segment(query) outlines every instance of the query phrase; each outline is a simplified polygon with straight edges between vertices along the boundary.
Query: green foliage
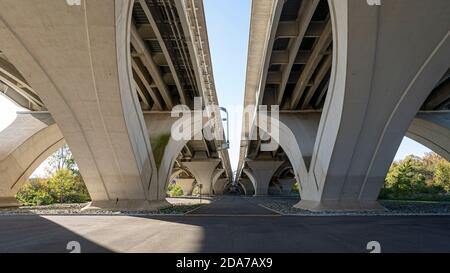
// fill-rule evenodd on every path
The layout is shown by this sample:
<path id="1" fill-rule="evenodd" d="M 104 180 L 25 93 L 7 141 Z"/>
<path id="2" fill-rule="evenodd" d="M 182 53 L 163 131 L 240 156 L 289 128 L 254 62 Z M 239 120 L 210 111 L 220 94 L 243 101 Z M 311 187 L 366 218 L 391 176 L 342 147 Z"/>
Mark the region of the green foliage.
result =
<path id="1" fill-rule="evenodd" d="M 295 182 L 292 188 L 291 192 L 299 193 L 299 182 L 297 182 L 299 181 Z"/>
<path id="2" fill-rule="evenodd" d="M 176 183 L 170 183 L 168 187 L 168 195 L 171 197 L 176 197 L 183 196 L 184 194 L 181 187 L 180 186 L 175 184 Z"/>
<path id="3" fill-rule="evenodd" d="M 413 156 L 409 156 L 398 162 L 393 163 L 386 178 L 385 184 L 381 191 L 380 196 L 381 199 L 394 199 L 417 200 L 445 200 L 450 199 L 450 163 L 434 153 L 428 153 L 422 158 Z"/>
<path id="4" fill-rule="evenodd" d="M 65 145 L 62 147 L 53 154 L 48 158 L 47 163 L 48 165 L 46 169 L 47 173 L 51 176 L 52 175 L 58 170 L 63 169 L 63 168 L 71 170 L 75 175 L 80 175 L 78 168 L 71 151 L 70 150 L 68 146 L 69 145 Z"/>
<path id="5" fill-rule="evenodd" d="M 425 181 L 425 176 L 423 175 L 422 168 L 423 168 L 419 159 L 409 156 L 392 169 L 389 173 L 386 179 L 386 182 L 389 188 L 390 188 L 395 192 L 399 194 L 404 195 L 411 194 L 415 192 L 420 192 L 424 190 L 426 186 Z"/>
<path id="6" fill-rule="evenodd" d="M 16 197 L 23 205 L 48 205 L 56 203 L 81 203 L 89 201 L 90 199 L 89 195 L 81 176 L 75 174 L 70 170 L 66 168 L 63 168 L 56 171 L 54 175 L 48 180 L 38 179 L 31 181 L 23 186 L 21 190 L 17 193 Z"/>
<path id="7" fill-rule="evenodd" d="M 450 192 L 450 163 L 444 160 L 441 160 L 437 165 L 435 170 L 434 177 L 434 181 L 435 185 L 441 187 L 446 193 Z"/>
<path id="8" fill-rule="evenodd" d="M 38 180 L 31 181 L 25 184 L 17 194 L 16 197 L 22 204 L 27 206 L 32 205 L 48 205 L 53 203 L 54 201 L 46 189 L 46 180 L 36 179 Z"/>
<path id="9" fill-rule="evenodd" d="M 159 168 L 164 154 L 165 149 L 170 139 L 171 135 L 169 134 L 164 134 L 154 139 L 151 139 L 151 143 L 154 157 L 157 168 Z"/>

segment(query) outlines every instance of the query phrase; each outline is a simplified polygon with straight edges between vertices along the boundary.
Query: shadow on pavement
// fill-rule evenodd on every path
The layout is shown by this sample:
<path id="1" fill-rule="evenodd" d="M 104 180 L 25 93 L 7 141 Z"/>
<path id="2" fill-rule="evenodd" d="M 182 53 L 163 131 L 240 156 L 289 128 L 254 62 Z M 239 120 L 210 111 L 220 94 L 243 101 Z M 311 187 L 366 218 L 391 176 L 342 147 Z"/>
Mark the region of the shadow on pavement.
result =
<path id="1" fill-rule="evenodd" d="M 75 241 L 80 243 L 81 247 L 81 252 L 111 252 L 111 251 L 71 231 L 66 228 L 38 215 L 26 215 L 22 216 L 0 216 L 0 253 L 70 253 L 71 250 L 66 250 L 67 244 L 71 241 Z"/>
<path id="2" fill-rule="evenodd" d="M 78 241 L 82 246 L 82 252 L 108 252 L 112 250 L 119 252 L 189 252 L 212 253 L 246 253 L 351 252 L 368 253 L 367 244 L 372 241 L 380 242 L 382 252 L 450 252 L 450 216 L 360 216 L 312 217 L 280 216 L 260 208 L 258 199 L 234 198 L 221 199 L 194 212 L 188 216 L 52 216 L 45 217 L 35 216 L 0 216 L 0 252 L 69 252 L 66 248 L 68 241 Z M 246 213 L 234 214 L 241 207 Z"/>

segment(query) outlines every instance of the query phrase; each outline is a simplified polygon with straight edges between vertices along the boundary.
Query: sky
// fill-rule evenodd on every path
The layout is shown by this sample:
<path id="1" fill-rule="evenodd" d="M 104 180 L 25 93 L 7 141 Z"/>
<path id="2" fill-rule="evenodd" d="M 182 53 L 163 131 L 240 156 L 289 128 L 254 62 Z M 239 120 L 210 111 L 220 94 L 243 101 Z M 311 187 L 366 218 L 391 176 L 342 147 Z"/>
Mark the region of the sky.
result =
<path id="1" fill-rule="evenodd" d="M 228 109 L 230 116 L 230 148 L 229 152 L 233 171 L 237 168 L 240 149 L 240 141 L 242 122 L 242 114 L 244 98 L 249 31 L 251 7 L 251 0 L 204 0 L 205 11 L 208 31 L 208 35 L 212 57 L 213 69 L 217 93 L 220 106 L 224 106 Z M 22 110 L 0 94 L 0 132 L 15 120 L 16 111 Z M 407 155 L 413 154 L 418 156 L 422 156 L 430 150 L 414 141 L 405 137 L 396 155 L 395 160 L 403 159 Z M 44 173 L 46 163 L 44 162 L 33 175 L 38 176 Z"/>
<path id="2" fill-rule="evenodd" d="M 242 116 L 244 97 L 248 45 L 250 24 L 251 0 L 205 0 L 204 3 L 210 49 L 212 57 L 213 69 L 215 84 L 220 106 L 227 108 L 230 115 L 229 119 L 230 127 L 230 147 L 229 154 L 233 170 L 237 169 L 237 163 L 239 158 L 240 146 L 240 140 L 242 125 Z"/>

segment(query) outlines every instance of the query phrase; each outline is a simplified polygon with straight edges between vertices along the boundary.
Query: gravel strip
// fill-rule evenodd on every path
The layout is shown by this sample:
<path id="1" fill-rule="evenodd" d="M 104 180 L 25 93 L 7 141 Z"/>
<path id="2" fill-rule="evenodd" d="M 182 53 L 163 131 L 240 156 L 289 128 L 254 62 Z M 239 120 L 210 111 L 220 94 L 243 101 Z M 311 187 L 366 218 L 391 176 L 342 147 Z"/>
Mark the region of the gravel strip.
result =
<path id="1" fill-rule="evenodd" d="M 325 212 L 315 212 L 299 209 L 292 207 L 299 201 L 298 198 L 263 198 L 255 199 L 259 205 L 277 213 L 284 215 L 301 216 L 387 216 L 392 215 L 396 216 L 409 215 L 450 215 L 450 202 L 403 201 L 389 200 L 381 200 L 380 202 L 387 210 L 383 212 L 376 211 L 371 211 Z M 96 210 L 81 211 L 88 203 L 78 204 L 58 204 L 46 206 L 38 206 L 30 207 L 26 206 L 18 208 L 8 208 L 0 209 L 0 216 L 27 215 L 94 215 L 143 216 L 147 215 L 152 216 L 181 216 L 206 204 L 202 204 L 190 202 L 191 203 L 175 203 L 170 207 L 165 208 L 155 211 L 118 211 Z"/>
<path id="2" fill-rule="evenodd" d="M 122 216 L 131 215 L 129 216 L 138 215 L 149 215 L 153 216 L 160 215 L 169 215 L 173 216 L 182 215 L 204 204 L 177 204 L 155 211 L 119 211 L 97 210 L 92 210 L 82 211 L 81 209 L 88 205 L 88 202 L 83 204 L 61 204 L 45 206 L 40 206 L 28 207 L 26 206 L 18 208 L 8 208 L 0 209 L 0 216 L 34 215 L 113 215 Z"/>
<path id="3" fill-rule="evenodd" d="M 412 201 L 381 200 L 380 204 L 386 208 L 386 211 L 357 211 L 337 212 L 329 211 L 315 212 L 299 209 L 292 207 L 300 200 L 290 199 L 276 199 L 278 200 L 267 201 L 260 204 L 262 206 L 279 213 L 285 215 L 312 216 L 387 216 L 392 215 L 396 216 L 411 215 L 450 215 L 450 202 L 434 202 Z"/>

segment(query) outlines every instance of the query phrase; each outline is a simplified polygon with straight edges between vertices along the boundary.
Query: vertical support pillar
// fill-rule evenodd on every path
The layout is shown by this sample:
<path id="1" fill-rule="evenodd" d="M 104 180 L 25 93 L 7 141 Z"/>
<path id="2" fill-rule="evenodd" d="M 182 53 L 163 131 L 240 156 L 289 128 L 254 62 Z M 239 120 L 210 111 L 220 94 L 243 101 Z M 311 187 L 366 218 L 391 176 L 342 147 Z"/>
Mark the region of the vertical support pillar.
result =
<path id="1" fill-rule="evenodd" d="M 203 161 L 199 161 L 183 162 L 183 166 L 184 164 L 194 176 L 197 182 L 197 186 L 202 185 L 201 192 L 202 196 L 208 196 L 212 195 L 212 185 L 213 175 L 216 168 L 220 162 L 220 160 L 207 160 Z"/>
<path id="2" fill-rule="evenodd" d="M 247 163 L 251 170 L 252 176 L 249 178 L 254 180 L 253 182 L 255 186 L 255 196 L 262 195 L 268 195 L 268 190 L 269 184 L 272 177 L 276 170 L 280 167 L 283 162 L 281 161 L 248 161 Z"/>
<path id="3" fill-rule="evenodd" d="M 189 196 L 192 195 L 194 184 L 193 186 L 194 182 L 195 179 L 191 178 L 184 178 L 180 179 L 176 179 L 176 185 L 180 186 L 183 192 L 184 197 L 185 196 Z"/>

